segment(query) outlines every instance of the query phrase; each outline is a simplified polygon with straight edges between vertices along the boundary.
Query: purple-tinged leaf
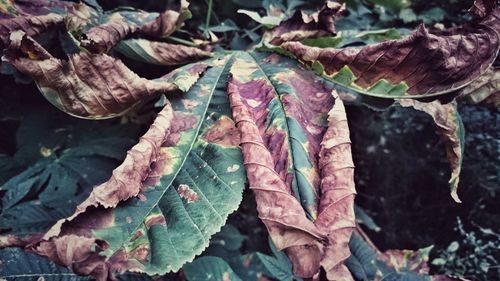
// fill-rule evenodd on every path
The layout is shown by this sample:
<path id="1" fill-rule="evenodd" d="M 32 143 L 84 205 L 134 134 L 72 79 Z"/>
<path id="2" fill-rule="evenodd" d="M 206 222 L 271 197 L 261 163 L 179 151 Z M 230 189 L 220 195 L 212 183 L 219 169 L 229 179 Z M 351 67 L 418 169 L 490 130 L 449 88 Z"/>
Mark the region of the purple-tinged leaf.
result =
<path id="1" fill-rule="evenodd" d="M 294 55 L 300 60 L 309 65 L 318 73 L 343 86 L 366 95 L 387 98 L 408 98 L 433 97 L 450 93 L 462 88 L 481 75 L 493 62 L 497 56 L 500 45 L 500 8 L 497 7 L 488 15 L 468 29 L 455 30 L 455 33 L 439 35 L 430 33 L 423 25 L 407 37 L 399 40 L 392 40 L 359 48 L 351 47 L 341 49 L 308 47 L 296 42 L 288 42 L 281 45 L 285 50 Z"/>
<path id="2" fill-rule="evenodd" d="M 191 16 L 190 12 L 188 9 L 189 4 L 186 0 L 181 0 L 179 11 L 167 10 L 160 14 L 150 21 L 151 14 L 141 11 L 137 11 L 122 15 L 122 12 L 116 12 L 106 16 L 106 22 L 98 25 L 91 28 L 82 35 L 81 45 L 92 52 L 101 53 L 106 53 L 119 42 L 131 34 L 144 35 L 156 38 L 164 38 L 168 36 L 185 23 L 183 22 Z"/>
<path id="3" fill-rule="evenodd" d="M 61 60 L 54 57 L 35 41 L 19 31 L 11 35 L 11 45 L 5 57 L 17 70 L 33 78 L 43 95 L 55 106 L 69 114 L 79 117 L 95 119 L 110 118 L 122 114 L 138 103 L 156 97 L 155 94 L 173 91 L 183 87 L 170 79 L 148 80 L 140 77 L 130 70 L 119 60 L 104 54 L 90 54 L 82 52 L 70 55 L 68 61 Z M 190 74 L 195 82 L 204 68 Z"/>
<path id="4" fill-rule="evenodd" d="M 309 15 L 300 10 L 295 12 L 291 17 L 283 21 L 276 27 L 265 33 L 264 38 L 272 44 L 278 45 L 284 42 L 293 41 L 299 41 L 308 38 L 313 38 L 325 36 L 332 36 L 336 35 L 334 20 L 342 15 L 345 11 L 345 4 L 341 4 L 335 1 L 327 0 L 321 9 Z"/>
<path id="5" fill-rule="evenodd" d="M 57 14 L 51 13 L 51 14 L 36 16 L 19 16 L 14 18 L 0 19 L 0 51 L 9 46 L 10 40 L 10 36 L 13 32 L 18 31 L 22 31 L 29 36 L 34 36 L 39 34 L 51 28 L 59 25 L 63 23 L 63 17 Z"/>
<path id="6" fill-rule="evenodd" d="M 292 261 L 295 274 L 301 277 L 310 278 L 317 274 L 321 266 L 327 271 L 329 280 L 348 280 L 352 278 L 342 263 L 349 256 L 348 243 L 354 224 L 354 210 L 353 203 L 354 195 L 353 166 L 350 151 L 349 133 L 342 103 L 331 89 L 315 79 L 312 73 L 299 69 L 294 69 L 281 58 L 275 55 L 265 57 L 255 54 L 237 53 L 231 69 L 231 77 L 227 88 L 234 117 L 241 136 L 241 144 L 247 176 L 251 188 L 255 193 L 259 218 L 264 222 L 277 248 L 286 252 Z M 330 116 L 327 121 L 326 113 L 331 109 Z"/>

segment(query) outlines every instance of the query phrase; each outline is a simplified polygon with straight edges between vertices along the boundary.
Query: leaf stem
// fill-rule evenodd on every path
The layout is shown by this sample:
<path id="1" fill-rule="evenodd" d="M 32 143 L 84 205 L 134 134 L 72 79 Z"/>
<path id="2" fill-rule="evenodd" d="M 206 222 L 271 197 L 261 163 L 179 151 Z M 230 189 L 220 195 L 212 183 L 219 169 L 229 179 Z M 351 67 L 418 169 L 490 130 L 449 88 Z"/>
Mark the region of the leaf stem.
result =
<path id="1" fill-rule="evenodd" d="M 172 36 L 168 36 L 170 37 L 166 38 L 174 42 L 183 44 L 188 46 L 197 47 L 197 45 L 190 41 L 180 38 Z"/>
<path id="2" fill-rule="evenodd" d="M 206 20 L 205 27 L 205 33 L 207 33 L 207 34 L 204 35 L 208 35 L 208 30 L 210 23 L 211 16 L 212 12 L 213 0 L 208 0 L 208 8 Z"/>

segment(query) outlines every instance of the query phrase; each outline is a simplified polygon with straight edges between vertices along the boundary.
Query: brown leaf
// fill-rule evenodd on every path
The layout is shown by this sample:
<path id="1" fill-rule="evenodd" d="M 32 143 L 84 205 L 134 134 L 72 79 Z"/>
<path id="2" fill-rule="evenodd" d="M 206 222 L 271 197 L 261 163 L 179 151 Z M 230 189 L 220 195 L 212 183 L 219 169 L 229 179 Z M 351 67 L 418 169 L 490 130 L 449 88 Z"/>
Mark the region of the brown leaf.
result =
<path id="1" fill-rule="evenodd" d="M 319 214 L 314 222 L 308 219 L 300 203 L 293 195 L 290 187 L 291 183 L 277 171 L 283 164 L 284 158 L 291 157 L 283 153 L 280 142 L 274 143 L 271 136 L 266 135 L 265 128 L 268 102 L 273 95 L 274 90 L 265 84 L 265 80 L 258 80 L 256 72 L 249 62 L 239 59 L 232 67 L 238 67 L 230 72 L 235 76 L 230 79 L 227 90 L 234 118 L 241 137 L 240 145 L 242 149 L 248 181 L 255 195 L 259 217 L 264 223 L 277 248 L 286 252 L 292 261 L 295 274 L 301 277 L 310 278 L 319 273 L 321 266 L 325 269 L 329 280 L 353 280 L 343 262 L 349 255 L 348 244 L 354 225 L 354 213 L 353 202 L 354 196 L 353 165 L 351 156 L 349 134 L 344 108 L 341 101 L 334 92 L 335 104 L 329 115 L 329 126 L 322 135 L 323 140 L 318 151 L 314 150 L 312 142 L 306 144 L 312 155 L 317 158 L 320 175 L 320 191 Z M 290 115 L 301 121 L 290 101 L 291 97 L 285 96 L 281 98 L 285 105 L 286 110 L 290 110 Z M 298 89 L 312 90 L 306 86 L 292 85 Z M 316 96 L 324 96 L 323 92 L 316 92 Z M 280 74 L 275 74 L 272 79 L 280 78 Z M 290 78 L 297 74 L 289 73 Z M 242 82 L 251 79 L 246 83 Z"/>
<path id="2" fill-rule="evenodd" d="M 240 133 L 240 146 L 242 150 L 244 159 L 244 163 L 250 187 L 254 192 L 258 203 L 257 208 L 260 218 L 265 224 L 277 248 L 281 250 L 294 246 L 301 245 L 306 245 L 317 240 L 325 240 L 326 235 L 317 229 L 311 221 L 306 218 L 305 213 L 302 207 L 295 197 L 289 193 L 289 189 L 281 178 L 274 169 L 274 161 L 268 149 L 264 144 L 258 128 L 247 106 L 242 101 L 238 85 L 234 83 L 234 79 L 230 78 L 227 89 L 232 110 L 236 125 Z"/>
<path id="3" fill-rule="evenodd" d="M 136 104 L 153 97 L 159 93 L 177 90 L 179 86 L 163 79 L 157 80 L 148 80 L 140 77 L 130 70 L 119 60 L 104 54 L 95 54 L 81 53 L 69 55 L 68 62 L 53 57 L 35 41 L 21 33 L 15 33 L 10 37 L 15 40 L 11 45 L 5 58 L 21 72 L 32 77 L 48 100 L 60 109 L 74 116 L 96 119 L 103 118 L 110 118 L 124 113 Z"/>
<path id="4" fill-rule="evenodd" d="M 159 15 L 155 20 L 139 25 L 125 18 L 118 12 L 111 14 L 109 22 L 102 24 L 92 28 L 82 35 L 81 45 L 92 52 L 101 53 L 106 53 L 119 42 L 131 34 L 144 35 L 156 38 L 164 38 L 168 36 L 181 26 L 189 13 L 188 9 L 189 3 L 185 0 L 181 0 L 179 11 L 167 10 Z M 141 17 L 140 12 L 137 12 L 137 17 Z"/>
<path id="5" fill-rule="evenodd" d="M 294 271 L 298 276 L 310 277 L 319 272 L 319 264 L 326 270 L 328 280 L 352 280 L 350 272 L 342 263 L 350 256 L 348 244 L 352 233 L 355 227 L 354 202 L 355 191 L 354 180 L 354 166 L 351 154 L 351 145 L 348 126 L 344 106 L 338 95 L 334 92 L 335 104 L 329 114 L 329 126 L 323 138 L 319 155 L 319 164 L 321 171 L 321 198 L 318 218 L 314 222 L 315 226 L 327 235 L 328 242 L 324 244 L 317 243 L 304 246 L 295 247 L 286 251 L 294 264 Z"/>
<path id="6" fill-rule="evenodd" d="M 378 94 L 383 89 L 383 96 L 391 97 L 412 96 L 433 96 L 455 91 L 465 86 L 479 76 L 492 64 L 496 57 L 500 46 L 500 8 L 495 8 L 491 13 L 474 26 L 473 30 L 462 30 L 454 34 L 437 35 L 429 33 L 425 27 L 421 26 L 408 37 L 398 40 L 392 40 L 359 48 L 351 47 L 341 49 L 308 47 L 297 42 L 285 42 L 282 47 L 293 54 L 299 59 L 309 64 L 315 64 L 316 70 L 320 67 L 323 75 L 334 78 L 340 71 L 353 73 L 352 80 L 341 82 L 337 75 L 337 82 L 373 95 Z M 399 91 L 387 91 L 388 87 L 394 90 L 398 87 Z"/>
<path id="7" fill-rule="evenodd" d="M 95 239 L 76 235 L 67 235 L 48 241 L 44 241 L 32 249 L 32 251 L 40 255 L 44 256 L 57 263 L 69 267 L 76 272 L 83 275 L 95 275 L 97 280 L 102 281 L 108 280 L 108 273 L 104 256 L 97 255 L 101 249 L 94 250 L 95 243 Z"/>
<path id="8" fill-rule="evenodd" d="M 128 151 L 125 159 L 122 164 L 115 169 L 110 179 L 106 182 L 94 188 L 92 192 L 87 199 L 78 206 L 74 214 L 69 218 L 60 220 L 44 235 L 44 239 L 49 239 L 60 234 L 62 225 L 66 222 L 72 220 L 92 206 L 96 207 L 101 206 L 108 208 L 114 207 L 120 202 L 136 196 L 141 192 L 144 184 L 143 182 L 149 175 L 151 171 L 151 163 L 154 163 L 158 159 L 161 145 L 171 136 L 172 131 L 173 109 L 168 101 L 164 108 L 158 115 L 148 131 L 140 138 L 139 142 Z"/>
<path id="9" fill-rule="evenodd" d="M 263 36 L 272 44 L 278 45 L 284 42 L 293 41 L 299 41 L 306 38 L 311 38 L 336 35 L 334 20 L 342 15 L 345 11 L 345 4 L 341 4 L 335 1 L 328 0 L 325 3 L 321 9 L 314 13 L 309 15 L 301 11 L 297 11 L 288 19 L 281 22 L 278 26 L 268 32 Z"/>
<path id="10" fill-rule="evenodd" d="M 484 17 L 491 12 L 494 8 L 498 6 L 498 1 L 496 0 L 474 0 L 473 5 L 469 10 L 470 13 L 478 18 L 482 18 Z"/>

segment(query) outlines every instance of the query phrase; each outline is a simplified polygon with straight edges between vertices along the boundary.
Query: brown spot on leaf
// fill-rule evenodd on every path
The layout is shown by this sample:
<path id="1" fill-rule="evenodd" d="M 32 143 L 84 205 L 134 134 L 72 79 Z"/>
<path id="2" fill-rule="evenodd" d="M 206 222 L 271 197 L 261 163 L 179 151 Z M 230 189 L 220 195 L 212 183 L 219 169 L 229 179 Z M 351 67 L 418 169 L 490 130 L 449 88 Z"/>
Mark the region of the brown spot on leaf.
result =
<path id="1" fill-rule="evenodd" d="M 129 256 L 143 262 L 148 262 L 148 258 L 150 250 L 148 245 L 146 244 L 141 244 L 129 253 Z"/>
<path id="2" fill-rule="evenodd" d="M 166 225 L 166 221 L 165 217 L 161 214 L 156 214 L 158 215 L 151 216 L 147 218 L 145 222 L 146 226 L 148 229 L 153 225 Z"/>
<path id="3" fill-rule="evenodd" d="M 204 133 L 203 138 L 206 142 L 218 144 L 224 146 L 235 146 L 239 145 L 240 141 L 240 136 L 238 131 L 233 120 L 226 117 L 222 117 L 210 128 Z"/>
<path id="4" fill-rule="evenodd" d="M 180 184 L 177 190 L 177 191 L 181 198 L 185 199 L 187 202 L 188 203 L 192 203 L 197 201 L 198 199 L 198 194 L 189 187 L 188 185 L 184 184 Z"/>
<path id="5" fill-rule="evenodd" d="M 199 104 L 200 106 L 200 102 L 195 100 L 188 100 L 184 99 L 183 101 L 182 99 L 182 102 L 185 108 L 188 109 L 192 109 L 198 106 Z"/>
<path id="6" fill-rule="evenodd" d="M 172 122 L 170 133 L 165 140 L 162 146 L 176 146 L 179 141 L 181 137 L 181 133 L 188 130 L 193 128 L 197 123 L 198 119 L 195 115 L 178 112 L 174 112 L 174 118 L 175 122 Z"/>
<path id="7" fill-rule="evenodd" d="M 134 234 L 134 235 L 131 239 L 131 241 L 133 241 L 143 236 L 144 234 L 142 230 L 137 230 Z"/>

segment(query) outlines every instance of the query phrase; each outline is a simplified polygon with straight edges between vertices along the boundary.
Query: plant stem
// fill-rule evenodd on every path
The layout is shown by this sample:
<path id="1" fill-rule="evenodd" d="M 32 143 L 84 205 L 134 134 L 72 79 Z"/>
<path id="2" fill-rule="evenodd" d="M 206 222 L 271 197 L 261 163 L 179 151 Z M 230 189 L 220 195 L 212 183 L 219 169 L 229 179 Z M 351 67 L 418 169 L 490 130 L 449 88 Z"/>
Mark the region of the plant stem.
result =
<path id="1" fill-rule="evenodd" d="M 367 234 L 364 231 L 359 224 L 356 223 L 356 227 L 355 230 L 365 241 L 379 256 L 383 254 L 371 240 Z"/>
<path id="2" fill-rule="evenodd" d="M 208 8 L 206 20 L 205 27 L 205 31 L 207 34 L 208 36 L 208 30 L 210 23 L 211 16 L 212 12 L 213 0 L 208 0 Z"/>
<path id="3" fill-rule="evenodd" d="M 197 45 L 190 41 L 180 38 L 172 36 L 168 36 L 170 37 L 166 38 L 174 42 L 179 43 L 190 46 L 195 47 L 197 47 Z"/>

